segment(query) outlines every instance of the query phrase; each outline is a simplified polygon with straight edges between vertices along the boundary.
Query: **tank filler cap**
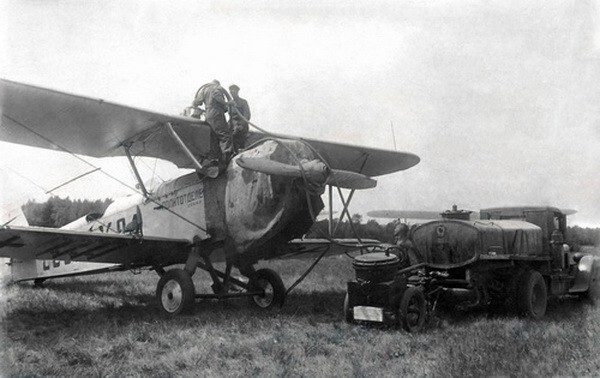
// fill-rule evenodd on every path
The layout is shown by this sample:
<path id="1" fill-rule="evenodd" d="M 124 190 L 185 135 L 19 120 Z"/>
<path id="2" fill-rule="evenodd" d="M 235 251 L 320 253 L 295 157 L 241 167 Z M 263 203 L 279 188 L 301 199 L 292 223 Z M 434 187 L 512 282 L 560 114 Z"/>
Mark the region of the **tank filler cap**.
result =
<path id="1" fill-rule="evenodd" d="M 441 213 L 442 218 L 447 219 L 469 220 L 470 220 L 470 214 L 473 212 L 469 210 L 458 209 L 456 204 L 454 204 L 451 210 L 447 210 Z"/>

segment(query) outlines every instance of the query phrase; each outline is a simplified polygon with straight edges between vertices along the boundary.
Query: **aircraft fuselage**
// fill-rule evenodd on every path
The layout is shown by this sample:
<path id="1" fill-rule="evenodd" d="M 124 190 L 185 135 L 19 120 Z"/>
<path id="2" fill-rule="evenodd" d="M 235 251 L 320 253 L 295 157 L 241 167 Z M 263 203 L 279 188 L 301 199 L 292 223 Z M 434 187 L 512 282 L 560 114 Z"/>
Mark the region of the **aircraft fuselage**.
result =
<path id="1" fill-rule="evenodd" d="M 219 259 L 219 252 L 224 250 L 226 255 L 232 257 L 245 256 L 251 264 L 261 258 L 275 254 L 278 243 L 284 243 L 307 232 L 314 221 L 314 217 L 323 207 L 319 192 L 306 197 L 302 180 L 286 177 L 279 177 L 244 169 L 235 163 L 236 156 L 230 163 L 226 172 L 214 179 L 205 177 L 193 172 L 163 183 L 151 192 L 149 198 L 136 194 L 115 200 L 100 218 L 87 217 L 69 224 L 64 228 L 109 233 L 127 233 L 194 241 L 194 237 L 211 242 L 217 252 L 212 259 Z M 307 159 L 314 158 L 311 151 L 301 143 L 288 141 L 284 149 L 280 143 L 266 142 L 242 153 L 245 156 L 259 156 L 292 161 L 296 158 Z M 297 155 L 286 158 L 291 152 Z"/>

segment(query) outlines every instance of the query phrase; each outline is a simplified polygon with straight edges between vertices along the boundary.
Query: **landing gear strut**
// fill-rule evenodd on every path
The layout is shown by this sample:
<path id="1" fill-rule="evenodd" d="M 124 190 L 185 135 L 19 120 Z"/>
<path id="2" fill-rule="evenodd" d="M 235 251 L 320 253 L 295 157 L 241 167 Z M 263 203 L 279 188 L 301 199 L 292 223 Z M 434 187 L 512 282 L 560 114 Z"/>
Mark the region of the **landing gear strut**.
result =
<path id="1" fill-rule="evenodd" d="M 200 249 L 198 245 L 193 248 L 188 258 L 185 269 L 173 269 L 165 272 L 162 268 L 155 269 L 161 277 L 157 285 L 156 296 L 163 313 L 169 316 L 175 316 L 179 314 L 192 312 L 195 298 L 223 300 L 232 298 L 247 297 L 251 305 L 264 309 L 270 309 L 283 305 L 286 293 L 285 287 L 279 275 L 271 269 L 260 269 L 255 271 L 251 266 L 245 266 L 241 272 L 250 278 L 248 283 L 231 276 L 232 265 L 228 263 L 225 272 L 217 270 L 212 264 L 208 255 L 200 253 Z M 214 294 L 196 294 L 192 277 L 197 267 L 209 273 L 213 281 L 212 287 Z"/>

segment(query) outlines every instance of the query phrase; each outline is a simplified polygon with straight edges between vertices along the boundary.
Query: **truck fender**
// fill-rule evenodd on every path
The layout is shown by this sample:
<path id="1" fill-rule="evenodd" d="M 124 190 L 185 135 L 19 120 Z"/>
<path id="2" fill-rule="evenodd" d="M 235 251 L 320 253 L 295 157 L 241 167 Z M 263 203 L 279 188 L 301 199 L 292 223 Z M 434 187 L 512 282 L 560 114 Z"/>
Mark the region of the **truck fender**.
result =
<path id="1" fill-rule="evenodd" d="M 569 291 L 569 292 L 574 294 L 579 293 L 587 293 L 591 296 L 596 296 L 600 290 L 600 257 L 589 255 L 582 257 L 577 266 L 577 269 L 575 273 L 573 285 Z"/>

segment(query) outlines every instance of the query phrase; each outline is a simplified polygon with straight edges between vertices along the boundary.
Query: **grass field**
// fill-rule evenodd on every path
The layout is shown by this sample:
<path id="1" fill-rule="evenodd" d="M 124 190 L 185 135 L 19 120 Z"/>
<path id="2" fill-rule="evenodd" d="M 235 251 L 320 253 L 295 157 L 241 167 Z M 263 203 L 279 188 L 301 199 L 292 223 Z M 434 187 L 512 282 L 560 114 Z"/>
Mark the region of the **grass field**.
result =
<path id="1" fill-rule="evenodd" d="M 423 334 L 408 334 L 402 331 L 345 324 L 342 317 L 342 306 L 346 283 L 353 275 L 350 259 L 343 256 L 324 259 L 302 284 L 289 295 L 283 308 L 277 311 L 265 312 L 248 306 L 246 300 L 222 302 L 197 302 L 193 314 L 170 319 L 163 318 L 153 297 L 158 277 L 153 271 L 135 275 L 128 272 L 50 281 L 41 290 L 26 284 L 4 286 L 0 304 L 2 324 L 0 362 L 3 375 L 36 376 L 422 376 L 600 376 L 600 307 L 573 297 L 551 300 L 545 320 L 535 321 L 521 319 L 507 311 L 491 314 L 483 310 L 458 313 L 446 310 Z M 266 265 L 280 272 L 287 287 L 302 273 L 311 261 L 279 261 Z M 194 276 L 197 287 L 208 290 L 207 275 L 200 272 Z"/>

